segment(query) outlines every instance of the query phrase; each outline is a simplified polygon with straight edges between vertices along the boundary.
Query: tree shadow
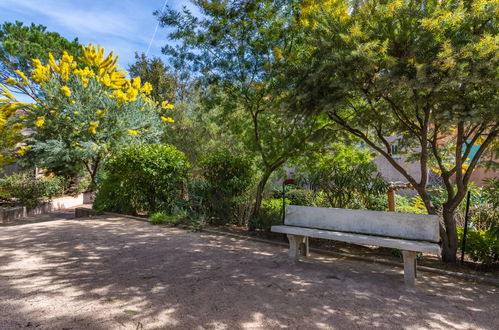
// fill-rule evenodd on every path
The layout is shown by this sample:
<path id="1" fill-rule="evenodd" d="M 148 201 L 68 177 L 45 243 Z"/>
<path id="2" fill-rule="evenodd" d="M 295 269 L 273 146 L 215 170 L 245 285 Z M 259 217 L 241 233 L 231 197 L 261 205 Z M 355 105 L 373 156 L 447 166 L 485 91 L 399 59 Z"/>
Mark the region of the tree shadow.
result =
<path id="1" fill-rule="evenodd" d="M 264 328 L 314 329 L 337 328 L 393 327 L 462 328 L 499 328 L 499 322 L 496 315 L 498 304 L 497 288 L 424 272 L 414 289 L 404 287 L 402 272 L 399 268 L 319 255 L 301 262 L 287 260 L 287 249 L 267 244 L 204 233 L 194 233 L 174 228 L 157 227 L 138 221 L 111 217 L 36 223 L 0 229 L 0 328 L 10 329 L 19 327 L 108 329 L 117 328 L 247 329 Z"/>

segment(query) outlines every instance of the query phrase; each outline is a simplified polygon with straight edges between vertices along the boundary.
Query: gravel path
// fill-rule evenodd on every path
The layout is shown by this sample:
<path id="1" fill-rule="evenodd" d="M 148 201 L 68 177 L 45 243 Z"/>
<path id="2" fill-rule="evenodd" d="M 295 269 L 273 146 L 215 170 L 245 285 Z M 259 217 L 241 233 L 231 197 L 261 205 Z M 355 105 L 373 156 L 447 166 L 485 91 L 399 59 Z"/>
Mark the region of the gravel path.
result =
<path id="1" fill-rule="evenodd" d="M 109 217 L 80 220 L 62 219 L 0 228 L 0 329 L 34 328 L 41 329 L 311 329 L 419 328 L 440 329 L 499 329 L 499 289 L 494 287 L 423 272 L 415 289 L 405 289 L 401 268 L 316 255 L 304 262 L 295 263 L 286 258 L 287 249 L 267 244 L 204 233 L 194 233 L 184 230 L 152 226 L 148 223 L 126 219 Z"/>

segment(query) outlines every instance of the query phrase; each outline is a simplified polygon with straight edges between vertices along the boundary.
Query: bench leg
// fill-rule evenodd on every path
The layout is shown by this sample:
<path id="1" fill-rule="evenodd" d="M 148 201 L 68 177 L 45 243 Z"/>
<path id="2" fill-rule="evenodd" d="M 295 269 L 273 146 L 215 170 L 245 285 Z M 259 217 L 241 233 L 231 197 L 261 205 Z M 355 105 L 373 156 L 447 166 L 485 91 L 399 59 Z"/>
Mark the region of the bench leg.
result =
<path id="1" fill-rule="evenodd" d="M 402 251 L 403 255 L 404 267 L 404 276 L 405 284 L 409 286 L 413 286 L 415 284 L 416 272 L 416 252 L 412 251 Z"/>
<path id="2" fill-rule="evenodd" d="M 301 241 L 300 246 L 300 256 L 308 257 L 310 255 L 309 252 L 309 237 L 305 236 Z"/>
<path id="3" fill-rule="evenodd" d="M 288 234 L 287 236 L 290 244 L 289 257 L 293 259 L 298 260 L 299 256 L 305 256 L 305 257 L 309 255 L 309 250 L 308 237 L 298 235 L 294 235 Z"/>

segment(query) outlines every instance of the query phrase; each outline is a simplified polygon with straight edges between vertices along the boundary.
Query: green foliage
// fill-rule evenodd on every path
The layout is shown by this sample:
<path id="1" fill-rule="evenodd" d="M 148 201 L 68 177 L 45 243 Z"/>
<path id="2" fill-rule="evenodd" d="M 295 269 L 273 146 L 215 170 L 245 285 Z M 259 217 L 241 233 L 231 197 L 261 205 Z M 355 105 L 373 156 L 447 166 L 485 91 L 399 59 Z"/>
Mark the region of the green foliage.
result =
<path id="1" fill-rule="evenodd" d="M 220 151 L 207 155 L 201 162 L 201 172 L 204 178 L 205 182 L 197 182 L 191 186 L 193 200 L 201 204 L 203 208 L 213 219 L 217 223 L 225 223 L 233 221 L 234 208 L 239 204 L 239 200 L 248 189 L 252 183 L 254 174 L 251 161 L 246 157 L 232 153 L 228 151 Z"/>
<path id="2" fill-rule="evenodd" d="M 199 74 L 199 82 L 204 88 L 203 101 L 207 109 L 221 110 L 222 129 L 228 129 L 244 143 L 246 151 L 255 155 L 262 172 L 256 191 L 254 212 L 258 213 L 264 190 L 270 175 L 288 160 L 311 146 L 311 143 L 319 138 L 318 131 L 324 126 L 324 122 L 306 116 L 298 111 L 287 113 L 280 112 L 283 98 L 290 89 L 277 90 L 281 70 L 289 64 L 286 58 L 294 44 L 294 40 L 298 31 L 292 31 L 289 23 L 294 14 L 293 7 L 283 0 L 275 1 L 263 1 L 251 0 L 242 2 L 233 1 L 223 2 L 196 1 L 195 4 L 203 14 L 199 18 L 189 11 L 178 12 L 171 10 L 157 14 L 162 24 L 170 29 L 169 36 L 175 46 L 167 46 L 163 49 L 178 69 L 188 69 Z"/>
<path id="3" fill-rule="evenodd" d="M 254 224 L 256 229 L 260 229 L 266 231 L 270 231 L 271 226 L 276 225 L 282 225 L 282 213 L 283 203 L 282 199 L 266 199 L 262 201 L 262 207 L 258 217 L 254 220 Z M 285 205 L 290 205 L 290 199 L 285 199 Z"/>
<path id="4" fill-rule="evenodd" d="M 101 211 L 112 211 L 136 214 L 142 212 L 153 212 L 159 210 L 169 211 L 173 208 L 176 200 L 181 199 L 190 166 L 185 155 L 173 146 L 154 144 L 152 145 L 135 145 L 123 149 L 114 157 L 110 159 L 105 168 L 107 174 L 99 190 L 94 203 L 94 208 Z"/>
<path id="5" fill-rule="evenodd" d="M 201 161 L 202 173 L 203 176 L 213 189 L 225 195 L 237 196 L 243 193 L 248 188 L 252 181 L 253 175 L 253 171 L 251 162 L 247 157 L 240 155 L 236 155 L 229 151 L 220 151 L 208 155 Z"/>
<path id="6" fill-rule="evenodd" d="M 275 198 L 282 198 L 283 191 L 283 187 L 281 186 L 277 186 L 272 189 L 272 196 Z M 284 186 L 284 193 L 287 194 L 290 190 L 301 189 L 301 187 L 297 185 L 293 184 L 288 184 Z"/>
<path id="7" fill-rule="evenodd" d="M 45 26 L 32 24 L 29 26 L 24 26 L 22 22 L 17 21 L 14 23 L 5 22 L 0 27 L 0 77 L 5 78 L 10 77 L 15 75 L 15 70 L 19 70 L 23 72 L 29 72 L 32 67 L 31 59 L 38 58 L 44 63 L 48 63 L 48 54 L 52 53 L 56 58 L 61 57 L 64 51 L 76 56 L 81 55 L 81 49 L 77 38 L 70 42 L 55 32 L 47 32 Z"/>
<path id="8" fill-rule="evenodd" d="M 163 211 L 159 211 L 161 212 L 156 212 L 150 215 L 150 222 L 155 225 L 159 225 L 163 224 L 176 226 L 177 225 L 181 223 L 182 220 L 183 219 L 175 215 L 170 215 Z"/>
<path id="9" fill-rule="evenodd" d="M 499 261 L 499 232 L 493 228 L 486 230 L 475 230 L 469 228 L 467 232 L 465 252 L 473 261 L 477 262 L 477 261 L 489 264 Z M 457 229 L 458 231 L 459 245 L 461 248 L 464 231 L 462 227 L 458 226 Z"/>
<path id="10" fill-rule="evenodd" d="M 285 194 L 286 198 L 290 200 L 290 204 L 292 205 L 309 206 L 315 206 L 315 195 L 313 191 L 312 190 L 298 189 L 292 189 Z"/>
<path id="11" fill-rule="evenodd" d="M 388 209 L 388 199 L 386 194 L 377 194 L 371 195 L 372 194 L 365 196 L 365 208 L 369 210 L 382 211 L 387 211 Z"/>
<path id="12" fill-rule="evenodd" d="M 317 153 L 311 156 L 302 160 L 298 168 L 299 172 L 303 173 L 302 180 L 316 191 L 322 191 L 330 207 L 345 208 L 368 208 L 372 203 L 374 197 L 385 193 L 388 187 L 372 162 L 369 150 L 360 148 L 356 146 L 349 146 L 338 143 L 330 145 L 330 152 Z"/>
<path id="13" fill-rule="evenodd" d="M 13 199 L 17 205 L 25 206 L 31 209 L 39 205 L 42 200 L 49 200 L 64 194 L 66 186 L 66 181 L 60 177 L 36 177 L 30 173 L 20 173 L 4 177 L 0 179 L 0 199 Z"/>
<path id="14" fill-rule="evenodd" d="M 475 229 L 484 231 L 495 228 L 499 228 L 499 179 L 494 178 L 486 180 L 486 184 L 481 187 L 473 187 L 470 189 L 471 193 L 470 208 L 470 223 Z M 463 216 L 465 212 L 465 201 L 460 206 L 459 211 Z"/>
<path id="15" fill-rule="evenodd" d="M 427 211 L 420 197 L 418 196 L 412 197 L 414 198 L 409 198 L 404 196 L 396 195 L 396 211 L 399 212 L 408 213 L 427 214 Z"/>
<path id="16" fill-rule="evenodd" d="M 171 102 L 177 98 L 177 92 L 180 86 L 177 76 L 170 71 L 169 67 L 158 57 L 149 58 L 148 59 L 144 53 L 141 54 L 135 53 L 135 62 L 127 68 L 131 78 L 140 77 L 143 82 L 149 82 L 153 87 L 151 94 L 151 98 L 158 102 L 167 101 Z"/>
<path id="17" fill-rule="evenodd" d="M 163 225 L 178 226 L 194 231 L 200 231 L 205 226 L 207 222 L 205 216 L 190 212 L 184 209 L 178 208 L 174 208 L 171 214 L 163 211 L 157 212 L 150 215 L 150 222 L 154 225 Z"/>

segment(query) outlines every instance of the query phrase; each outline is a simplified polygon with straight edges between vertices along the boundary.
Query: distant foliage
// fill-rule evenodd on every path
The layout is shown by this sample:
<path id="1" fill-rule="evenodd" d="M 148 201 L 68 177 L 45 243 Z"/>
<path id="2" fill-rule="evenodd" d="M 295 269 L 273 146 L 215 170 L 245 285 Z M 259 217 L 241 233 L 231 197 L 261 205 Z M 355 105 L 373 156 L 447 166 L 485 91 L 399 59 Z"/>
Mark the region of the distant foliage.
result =
<path id="1" fill-rule="evenodd" d="M 21 173 L 4 177 L 0 179 L 0 199 L 14 200 L 14 203 L 20 205 L 25 206 L 31 209 L 39 205 L 42 200 L 49 200 L 55 197 L 61 196 L 64 194 L 66 186 L 66 181 L 60 177 L 35 177 L 34 174 L 28 173 Z"/>
<path id="2" fill-rule="evenodd" d="M 317 192 L 322 192 L 322 198 L 328 202 L 328 207 L 343 208 L 370 208 L 373 201 L 373 197 L 386 193 L 388 186 L 374 164 L 372 162 L 372 158 L 368 150 L 359 148 L 356 146 L 349 146 L 338 143 L 331 144 L 331 152 L 327 153 L 322 152 L 314 155 L 314 158 L 307 158 L 299 165 L 298 169 L 303 175 L 301 180 Z"/>
<path id="3" fill-rule="evenodd" d="M 94 202 L 94 209 L 105 211 L 113 211 L 131 214 L 149 213 L 161 210 L 169 211 L 173 208 L 175 201 L 181 199 L 188 175 L 188 171 L 190 166 L 185 155 L 173 146 L 154 144 L 152 145 L 136 145 L 125 148 L 116 156 L 110 159 L 105 168 L 106 175 Z"/>
<path id="4" fill-rule="evenodd" d="M 294 205 L 307 206 L 315 206 L 315 196 L 314 192 L 310 190 L 300 189 L 293 189 L 291 190 L 290 190 L 285 194 L 286 198 L 290 200 L 290 204 Z"/>

